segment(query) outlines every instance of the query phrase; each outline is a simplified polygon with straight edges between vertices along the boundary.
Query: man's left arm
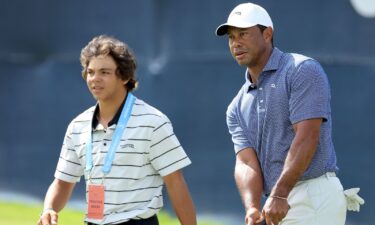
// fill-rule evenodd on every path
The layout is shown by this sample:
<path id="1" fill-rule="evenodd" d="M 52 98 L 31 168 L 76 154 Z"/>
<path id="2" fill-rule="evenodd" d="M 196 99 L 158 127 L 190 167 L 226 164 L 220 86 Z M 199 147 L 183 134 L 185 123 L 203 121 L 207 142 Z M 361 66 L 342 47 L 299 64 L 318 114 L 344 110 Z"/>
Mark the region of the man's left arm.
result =
<path id="1" fill-rule="evenodd" d="M 294 186 L 309 166 L 314 155 L 319 141 L 320 133 L 320 127 L 322 123 L 322 118 L 318 118 L 314 119 L 310 119 L 301 121 L 293 125 L 295 135 L 286 158 L 283 170 L 277 182 L 271 191 L 270 196 L 267 200 L 263 209 L 263 214 L 268 224 L 278 224 L 286 215 L 289 209 L 287 198 Z"/>
<path id="2" fill-rule="evenodd" d="M 168 194 L 173 206 L 175 212 L 181 224 L 182 225 L 197 225 L 195 208 L 186 183 L 183 175 L 180 169 L 170 174 L 163 177 L 167 190 Z"/>

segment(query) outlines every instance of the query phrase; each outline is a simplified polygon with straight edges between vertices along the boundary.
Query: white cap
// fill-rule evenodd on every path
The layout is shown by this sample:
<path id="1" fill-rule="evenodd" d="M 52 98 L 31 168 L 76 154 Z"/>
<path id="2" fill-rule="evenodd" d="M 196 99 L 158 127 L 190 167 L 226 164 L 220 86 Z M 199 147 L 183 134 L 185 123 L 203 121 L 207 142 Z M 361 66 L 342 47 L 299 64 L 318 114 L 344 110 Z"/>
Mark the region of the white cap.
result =
<path id="1" fill-rule="evenodd" d="M 227 34 L 228 26 L 231 26 L 241 28 L 248 28 L 253 26 L 260 25 L 267 27 L 271 27 L 273 30 L 273 24 L 271 19 L 269 15 L 265 9 L 258 5 L 251 3 L 244 3 L 240 4 L 233 9 L 228 17 L 227 22 L 219 26 L 216 30 L 216 35 L 221 36 Z"/>

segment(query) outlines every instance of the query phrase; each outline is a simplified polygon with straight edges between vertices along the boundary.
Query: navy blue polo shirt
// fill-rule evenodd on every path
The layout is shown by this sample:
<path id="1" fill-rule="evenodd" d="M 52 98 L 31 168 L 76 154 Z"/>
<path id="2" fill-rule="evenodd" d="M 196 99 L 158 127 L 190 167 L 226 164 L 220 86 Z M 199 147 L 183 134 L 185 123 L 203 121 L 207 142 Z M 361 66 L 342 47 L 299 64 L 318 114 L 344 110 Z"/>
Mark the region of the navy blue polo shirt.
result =
<path id="1" fill-rule="evenodd" d="M 292 124 L 305 120 L 315 118 L 324 118 L 321 126 L 319 142 L 314 156 L 310 165 L 303 175 L 301 180 L 311 179 L 322 175 L 327 172 L 336 172 L 338 169 L 336 165 L 336 156 L 332 140 L 332 131 L 330 100 L 330 89 L 327 76 L 321 66 L 316 60 L 297 54 L 284 53 L 275 47 L 256 84 L 250 82 L 248 71 L 246 71 L 246 81 L 229 106 L 227 112 L 227 124 L 233 141 L 236 154 L 246 148 L 253 148 L 256 152 L 264 176 L 264 194 L 269 194 L 281 174 L 287 154 L 295 135 Z"/>

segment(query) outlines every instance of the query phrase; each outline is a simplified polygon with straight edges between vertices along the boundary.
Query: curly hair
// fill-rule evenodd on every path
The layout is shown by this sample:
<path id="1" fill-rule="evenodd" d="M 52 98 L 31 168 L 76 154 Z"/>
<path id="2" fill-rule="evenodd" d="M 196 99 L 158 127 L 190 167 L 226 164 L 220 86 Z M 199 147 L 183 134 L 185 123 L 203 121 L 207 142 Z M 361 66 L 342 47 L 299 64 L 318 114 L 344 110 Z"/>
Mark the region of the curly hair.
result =
<path id="1" fill-rule="evenodd" d="M 87 68 L 89 63 L 92 58 L 101 55 L 108 55 L 113 58 L 117 65 L 116 75 L 123 80 L 128 80 L 125 86 L 129 92 L 137 88 L 138 82 L 135 75 L 136 65 L 136 60 L 134 55 L 131 50 L 126 43 L 122 42 L 115 38 L 105 35 L 101 35 L 96 37 L 95 37 L 82 49 L 80 57 L 80 61 L 83 68 L 82 73 L 83 78 L 86 80 L 87 74 Z"/>

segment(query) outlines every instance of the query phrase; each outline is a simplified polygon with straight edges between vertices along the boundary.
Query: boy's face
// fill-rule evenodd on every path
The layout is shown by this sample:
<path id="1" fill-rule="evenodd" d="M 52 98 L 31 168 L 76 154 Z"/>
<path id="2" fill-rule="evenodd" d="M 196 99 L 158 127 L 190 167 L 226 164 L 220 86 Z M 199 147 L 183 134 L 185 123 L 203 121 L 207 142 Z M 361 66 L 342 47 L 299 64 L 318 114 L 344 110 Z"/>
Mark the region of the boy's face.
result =
<path id="1" fill-rule="evenodd" d="M 95 99 L 99 101 L 109 101 L 118 98 L 119 95 L 126 93 L 126 88 L 123 86 L 128 82 L 123 80 L 116 74 L 117 68 L 116 63 L 111 56 L 107 55 L 99 55 L 91 59 L 87 67 L 86 76 L 86 82 L 90 91 Z"/>

